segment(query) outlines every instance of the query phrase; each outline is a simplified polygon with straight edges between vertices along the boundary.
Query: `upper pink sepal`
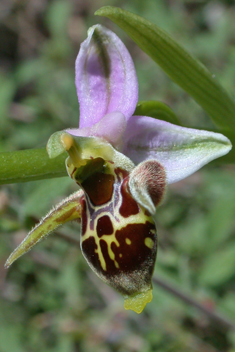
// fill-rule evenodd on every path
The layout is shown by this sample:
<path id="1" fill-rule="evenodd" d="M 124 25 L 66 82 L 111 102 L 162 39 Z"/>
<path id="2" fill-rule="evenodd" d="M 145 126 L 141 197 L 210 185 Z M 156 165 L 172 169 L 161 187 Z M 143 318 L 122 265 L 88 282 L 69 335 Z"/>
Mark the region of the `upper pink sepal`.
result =
<path id="1" fill-rule="evenodd" d="M 138 83 L 134 66 L 131 56 L 123 43 L 113 32 L 100 25 L 95 25 L 88 30 L 88 37 L 81 45 L 79 53 L 76 60 L 76 75 L 75 80 L 80 108 L 80 128 L 89 127 L 95 124 L 105 115 L 112 112 L 117 111 L 121 112 L 127 119 L 134 113 L 138 99 Z"/>

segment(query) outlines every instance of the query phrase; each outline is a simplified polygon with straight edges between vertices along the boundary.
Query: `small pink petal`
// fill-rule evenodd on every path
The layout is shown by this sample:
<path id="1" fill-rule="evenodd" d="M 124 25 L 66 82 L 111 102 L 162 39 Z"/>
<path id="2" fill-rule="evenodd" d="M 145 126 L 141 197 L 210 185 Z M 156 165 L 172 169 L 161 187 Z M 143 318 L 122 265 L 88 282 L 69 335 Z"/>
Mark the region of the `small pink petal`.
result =
<path id="1" fill-rule="evenodd" d="M 130 192 L 135 200 L 145 208 L 152 214 L 155 214 L 156 208 L 163 200 L 166 188 L 166 174 L 164 168 L 158 161 L 154 160 L 148 160 L 142 162 L 133 169 L 129 176 L 129 180 L 128 184 L 129 186 Z"/>
<path id="2" fill-rule="evenodd" d="M 125 117 L 122 113 L 118 112 L 114 112 L 106 115 L 98 122 L 91 127 L 88 127 L 80 129 L 68 129 L 65 131 L 74 136 L 94 136 L 99 137 L 104 139 L 118 149 L 122 146 L 123 135 L 125 131 L 126 127 L 126 121 Z"/>

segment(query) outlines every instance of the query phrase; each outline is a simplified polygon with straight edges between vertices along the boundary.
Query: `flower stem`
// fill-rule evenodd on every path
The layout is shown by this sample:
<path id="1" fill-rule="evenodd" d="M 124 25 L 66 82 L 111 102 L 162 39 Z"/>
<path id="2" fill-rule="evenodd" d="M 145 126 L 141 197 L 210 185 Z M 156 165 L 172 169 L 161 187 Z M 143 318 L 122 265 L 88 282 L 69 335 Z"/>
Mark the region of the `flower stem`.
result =
<path id="1" fill-rule="evenodd" d="M 0 153 L 0 184 L 6 184 L 24 182 L 66 176 L 67 174 L 65 166 L 65 160 L 68 154 L 64 153 L 53 159 L 49 159 L 48 155 L 45 148 L 40 149 L 33 149 L 18 151 L 10 152 L 6 152 Z"/>

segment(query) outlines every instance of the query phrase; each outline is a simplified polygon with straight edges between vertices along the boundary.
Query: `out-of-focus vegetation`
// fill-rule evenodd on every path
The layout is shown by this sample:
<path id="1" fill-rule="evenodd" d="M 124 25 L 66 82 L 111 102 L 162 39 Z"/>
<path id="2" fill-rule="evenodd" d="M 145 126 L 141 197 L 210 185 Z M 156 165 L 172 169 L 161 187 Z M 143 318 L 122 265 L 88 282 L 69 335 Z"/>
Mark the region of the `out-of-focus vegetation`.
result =
<path id="1" fill-rule="evenodd" d="M 235 351 L 235 331 L 212 321 L 206 316 L 155 284 L 154 298 L 141 315 L 128 311 L 124 311 L 122 298 L 95 277 L 81 255 L 79 247 L 73 239 L 79 241 L 79 227 L 74 224 L 63 228 L 38 246 L 29 254 L 20 259 L 7 271 L 3 267 L 5 260 L 15 246 L 19 243 L 36 221 L 61 199 L 76 189 L 69 177 L 3 186 L 0 190 L 0 352 L 99 351 L 135 352 L 198 351 L 202 352 Z M 141 15 L 165 29 L 188 50 L 203 62 L 217 77 L 233 98 L 235 97 L 235 6 L 233 1 L 115 0 L 56 0 L 1 0 L 0 8 L 0 151 L 44 147 L 51 133 L 65 128 L 78 126 L 79 110 L 74 83 L 74 63 L 80 44 L 86 37 L 86 30 L 95 23 L 102 23 L 115 31 L 125 42 L 135 62 L 140 86 L 140 100 L 158 99 L 169 105 L 178 115 L 183 125 L 210 129 L 211 123 L 208 117 L 189 96 L 169 80 L 165 74 L 116 26 L 106 19 L 96 17 L 92 14 L 102 5 L 114 5 Z M 235 321 L 235 165 L 220 165 L 212 164 L 185 180 L 170 186 L 165 202 L 158 212 L 159 252 L 154 275 L 165 280 L 202 304 Z"/>

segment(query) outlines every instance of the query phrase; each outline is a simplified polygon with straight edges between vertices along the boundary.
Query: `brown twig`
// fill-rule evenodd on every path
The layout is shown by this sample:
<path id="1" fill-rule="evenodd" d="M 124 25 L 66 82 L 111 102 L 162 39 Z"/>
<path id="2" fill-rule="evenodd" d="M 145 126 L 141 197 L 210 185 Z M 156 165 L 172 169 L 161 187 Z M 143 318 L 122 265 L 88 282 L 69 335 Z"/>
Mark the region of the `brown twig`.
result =
<path id="1" fill-rule="evenodd" d="M 204 305 L 200 303 L 193 298 L 183 292 L 168 282 L 158 277 L 153 277 L 153 283 L 159 286 L 176 297 L 180 299 L 187 304 L 190 305 L 200 311 L 208 317 L 213 323 L 217 323 L 219 325 L 224 328 L 229 329 L 235 330 L 235 322 L 234 322 L 223 316 L 217 312 L 208 308 Z"/>

